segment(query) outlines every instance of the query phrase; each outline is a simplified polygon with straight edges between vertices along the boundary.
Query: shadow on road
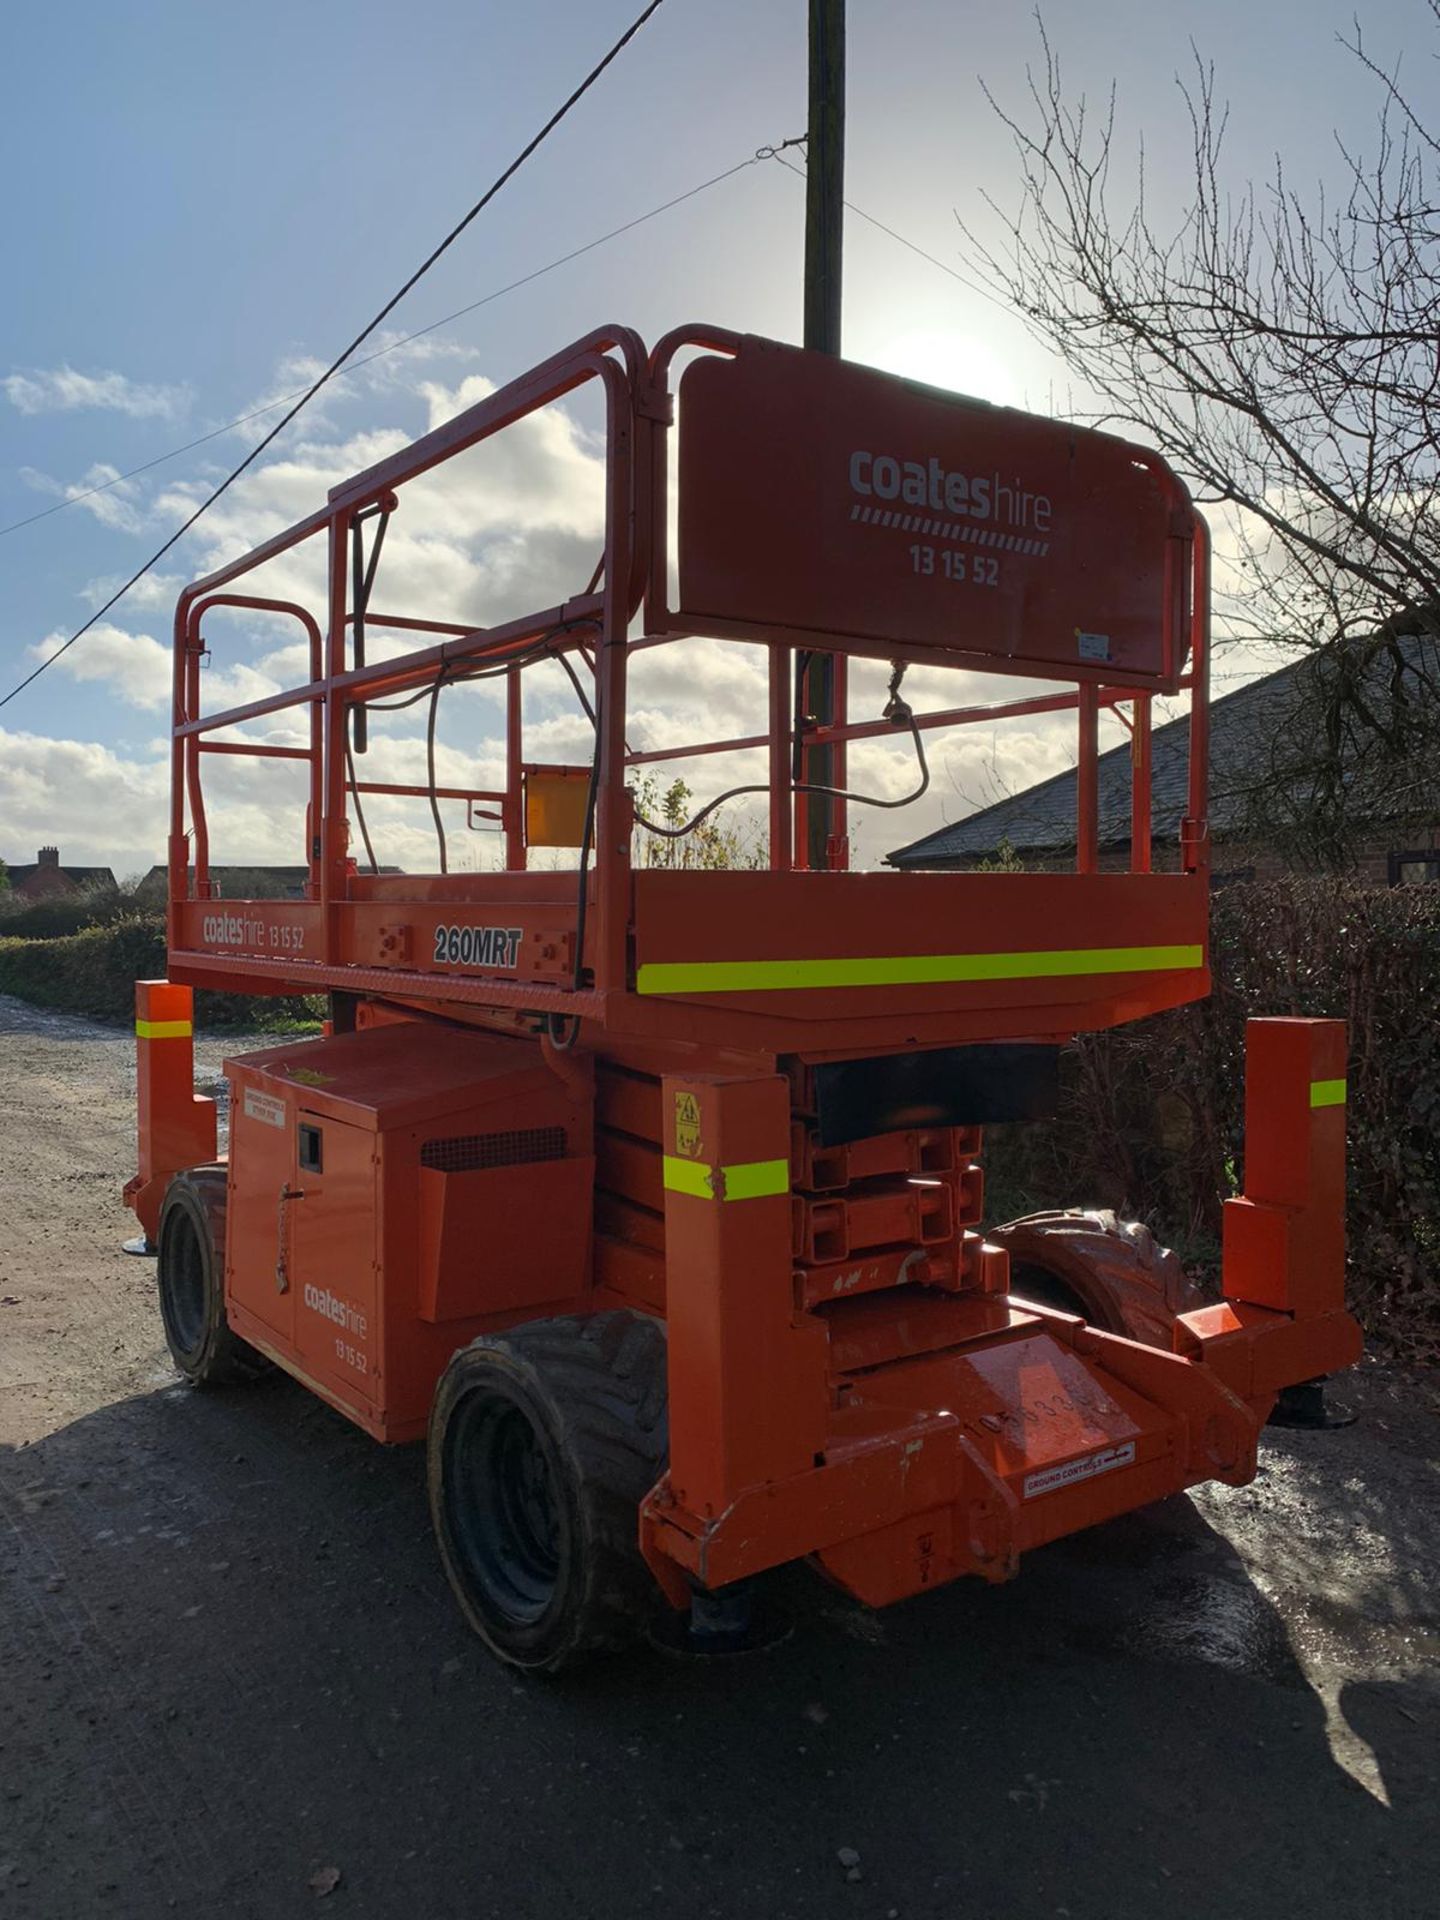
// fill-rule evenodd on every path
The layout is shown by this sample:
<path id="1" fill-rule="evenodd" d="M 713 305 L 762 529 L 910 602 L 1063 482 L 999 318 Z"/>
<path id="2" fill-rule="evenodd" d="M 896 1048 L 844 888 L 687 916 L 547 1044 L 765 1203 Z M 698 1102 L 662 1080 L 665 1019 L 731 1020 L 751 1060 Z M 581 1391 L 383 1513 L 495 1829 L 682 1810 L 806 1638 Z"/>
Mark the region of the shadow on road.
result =
<path id="1" fill-rule="evenodd" d="M 1333 1709 L 1308 1682 L 1294 1634 L 1230 1544 L 1188 1501 L 1176 1501 L 1034 1555 L 1011 1587 L 955 1586 L 874 1617 L 800 1571 L 777 1582 L 797 1628 L 782 1648 L 741 1660 L 703 1664 L 650 1654 L 600 1665 L 574 1684 L 520 1682 L 496 1668 L 460 1624 L 428 1533 L 420 1451 L 384 1452 L 288 1381 L 222 1396 L 164 1385 L 0 1458 L 0 1676 L 0 1911 L 22 1915 L 284 1915 L 314 1910 L 308 1875 L 333 1865 L 343 1877 L 321 1911 L 407 1920 L 638 1916 L 1056 1916 L 1387 1916 L 1433 1911 L 1436 1695 L 1421 1684 L 1365 1676 L 1343 1687 L 1338 1708 L 1373 1755 L 1389 1806 L 1333 1758 Z M 1406 1514 L 1371 1512 L 1366 1522 L 1403 1539 Z M 839 1849 L 859 1853 L 861 1879 L 848 1881 Z"/>

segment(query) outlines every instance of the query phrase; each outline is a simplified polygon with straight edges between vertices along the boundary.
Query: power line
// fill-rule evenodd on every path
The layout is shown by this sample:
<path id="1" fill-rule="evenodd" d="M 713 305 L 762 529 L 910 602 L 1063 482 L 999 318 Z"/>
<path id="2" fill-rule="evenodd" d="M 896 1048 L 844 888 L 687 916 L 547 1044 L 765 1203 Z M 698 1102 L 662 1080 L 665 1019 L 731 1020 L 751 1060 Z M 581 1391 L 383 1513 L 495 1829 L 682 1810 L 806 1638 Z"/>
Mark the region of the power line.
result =
<path id="1" fill-rule="evenodd" d="M 355 372 L 527 285 L 711 189 L 770 156 L 769 149 L 760 152 L 513 281 L 351 363 L 345 371 Z M 0 538 L 105 492 L 274 411 L 303 395 L 304 389 L 298 389 L 97 485 L 73 493 L 42 510 L 0 527 Z"/>
<path id="2" fill-rule="evenodd" d="M 39 677 L 109 611 L 163 557 L 269 446 L 342 366 L 348 358 L 385 319 L 511 179 L 658 10 L 664 0 L 651 0 L 592 70 L 396 292 L 290 408 L 283 417 L 143 565 L 57 649 L 0 699 L 0 709 L 7 705 Z"/>
<path id="3" fill-rule="evenodd" d="M 511 282 L 353 362 L 347 371 L 356 371 L 528 285 L 722 183 L 764 159 L 774 159 L 803 181 L 804 173 L 780 157 L 785 148 L 804 144 L 803 137 L 760 148 L 754 155 Z M 112 489 L 270 413 L 305 394 L 298 389 L 98 484 L 75 492 L 45 508 L 0 527 L 1 538 Z M 846 209 L 994 305 L 1005 306 L 996 295 L 854 203 L 847 200 Z"/>
<path id="4" fill-rule="evenodd" d="M 1014 312 L 1007 302 L 980 283 L 972 280 L 958 270 L 848 199 L 844 203 L 846 209 L 899 244 L 956 280 L 969 291 L 985 299 L 1007 313 Z M 804 171 L 783 158 L 782 153 L 778 149 L 762 152 L 762 156 L 771 159 L 803 181 L 807 178 Z"/>
<path id="5" fill-rule="evenodd" d="M 754 155 L 511 282 L 352 363 L 348 371 L 357 371 L 525 286 L 713 188 L 763 159 L 774 159 L 799 178 L 806 176 L 780 156 L 784 148 L 804 144 L 803 137 L 759 149 Z M 270 413 L 305 394 L 298 389 L 98 484 L 72 493 L 48 507 L 0 527 L 1 538 L 112 489 Z M 997 296 L 849 200 L 846 209 L 994 305 L 1005 306 Z"/>

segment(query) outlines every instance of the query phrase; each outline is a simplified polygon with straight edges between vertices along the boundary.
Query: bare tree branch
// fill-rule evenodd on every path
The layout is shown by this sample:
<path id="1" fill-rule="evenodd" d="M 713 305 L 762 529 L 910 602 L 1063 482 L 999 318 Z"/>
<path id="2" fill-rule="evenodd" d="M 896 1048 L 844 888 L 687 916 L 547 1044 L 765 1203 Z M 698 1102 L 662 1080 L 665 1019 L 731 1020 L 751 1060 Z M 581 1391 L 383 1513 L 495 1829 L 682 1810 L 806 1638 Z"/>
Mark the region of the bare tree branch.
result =
<path id="1" fill-rule="evenodd" d="M 1028 106 L 1014 114 L 986 95 L 1013 141 L 1021 179 L 1016 207 L 999 213 L 1006 238 L 988 245 L 962 224 L 975 266 L 1097 397 L 1086 419 L 1152 440 L 1206 502 L 1231 509 L 1237 525 L 1238 582 L 1224 608 L 1235 626 L 1308 645 L 1317 655 L 1306 689 L 1305 741 L 1278 742 L 1266 768 L 1253 769 L 1255 792 L 1284 798 L 1320 852 L 1340 858 L 1358 787 L 1440 818 L 1440 734 L 1433 713 L 1440 617 L 1440 181 L 1434 181 L 1440 142 L 1402 90 L 1399 67 L 1382 67 L 1356 24 L 1341 41 L 1378 97 L 1369 153 L 1337 144 L 1342 166 L 1340 199 L 1295 188 L 1278 157 L 1268 181 L 1228 187 L 1224 148 L 1227 112 L 1217 95 L 1214 69 L 1193 46 L 1191 74 L 1177 82 L 1190 128 L 1192 191 L 1173 227 L 1152 220 L 1143 146 L 1131 186 L 1118 187 L 1113 89 L 1100 114 L 1066 92 L 1058 58 L 1040 22 L 1040 62 L 1028 72 Z M 1440 35 L 1440 0 L 1429 0 L 1431 26 Z M 1417 753 L 1433 773 L 1415 775 Z"/>

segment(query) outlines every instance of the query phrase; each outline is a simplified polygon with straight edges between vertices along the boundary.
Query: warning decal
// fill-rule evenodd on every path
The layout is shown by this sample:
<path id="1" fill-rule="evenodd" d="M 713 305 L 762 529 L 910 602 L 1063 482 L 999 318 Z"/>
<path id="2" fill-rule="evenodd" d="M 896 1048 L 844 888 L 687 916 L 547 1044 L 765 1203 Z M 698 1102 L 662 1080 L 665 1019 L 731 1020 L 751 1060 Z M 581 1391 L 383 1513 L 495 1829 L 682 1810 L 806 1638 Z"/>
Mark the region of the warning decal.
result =
<path id="1" fill-rule="evenodd" d="M 700 1117 L 698 1101 L 692 1093 L 678 1092 L 675 1096 L 675 1150 L 678 1155 L 693 1158 L 698 1156 L 700 1148 Z"/>
<path id="2" fill-rule="evenodd" d="M 285 1106 L 282 1100 L 246 1087 L 243 1097 L 243 1112 L 247 1117 L 278 1128 L 283 1128 L 285 1124 Z"/>
<path id="3" fill-rule="evenodd" d="M 1135 1457 L 1135 1442 L 1127 1442 L 1063 1464 L 1027 1475 L 1023 1484 L 1024 1497 L 1028 1499 L 1132 1463 Z"/>

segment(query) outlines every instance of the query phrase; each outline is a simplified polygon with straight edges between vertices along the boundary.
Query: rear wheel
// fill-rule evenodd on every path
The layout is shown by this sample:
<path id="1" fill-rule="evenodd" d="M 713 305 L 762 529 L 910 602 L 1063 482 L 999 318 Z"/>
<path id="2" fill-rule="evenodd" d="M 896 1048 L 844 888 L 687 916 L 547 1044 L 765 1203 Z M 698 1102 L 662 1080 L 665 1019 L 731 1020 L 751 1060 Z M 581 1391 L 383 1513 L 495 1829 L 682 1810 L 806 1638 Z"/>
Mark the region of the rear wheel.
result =
<path id="1" fill-rule="evenodd" d="M 224 1166 L 205 1166 L 177 1174 L 167 1190 L 160 1217 L 157 1268 L 160 1308 L 167 1344 L 178 1371 L 194 1386 L 236 1385 L 254 1378 L 266 1368 L 263 1356 L 232 1332 L 225 1313 L 223 1284 L 227 1180 Z"/>
<path id="2" fill-rule="evenodd" d="M 1169 1351 L 1176 1317 L 1205 1304 L 1204 1297 L 1189 1279 L 1177 1254 L 1159 1244 L 1143 1223 L 1122 1221 L 1111 1211 L 1071 1209 L 1030 1214 L 989 1232 L 986 1238 L 1010 1251 L 1012 1297 L 1079 1315 L 1098 1328 Z"/>
<path id="3" fill-rule="evenodd" d="M 438 1386 L 429 1428 L 428 1473 L 432 1518 L 446 1574 L 470 1625 L 499 1659 L 530 1671 L 555 1672 L 590 1651 L 624 1645 L 642 1630 L 660 1597 L 638 1547 L 638 1507 L 664 1470 L 668 1447 L 664 1324 L 635 1312 L 541 1320 L 478 1340 L 454 1355 Z"/>

